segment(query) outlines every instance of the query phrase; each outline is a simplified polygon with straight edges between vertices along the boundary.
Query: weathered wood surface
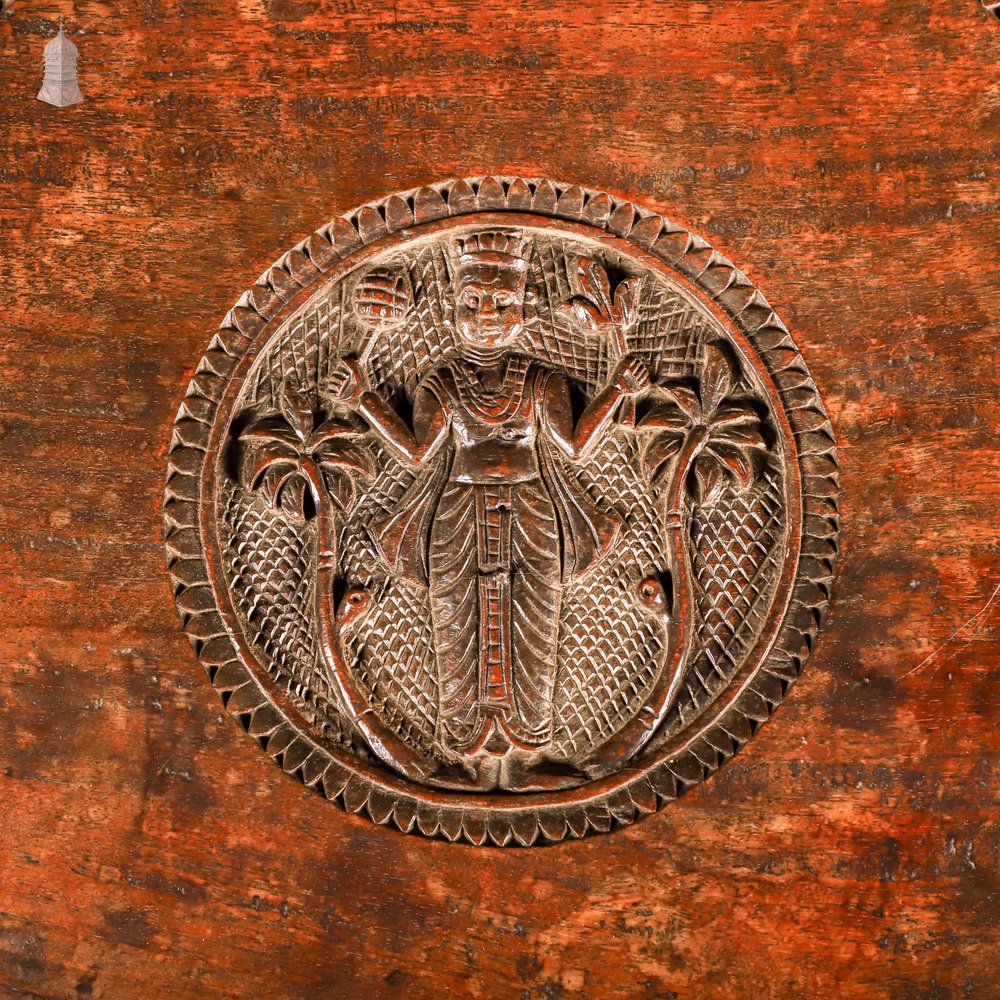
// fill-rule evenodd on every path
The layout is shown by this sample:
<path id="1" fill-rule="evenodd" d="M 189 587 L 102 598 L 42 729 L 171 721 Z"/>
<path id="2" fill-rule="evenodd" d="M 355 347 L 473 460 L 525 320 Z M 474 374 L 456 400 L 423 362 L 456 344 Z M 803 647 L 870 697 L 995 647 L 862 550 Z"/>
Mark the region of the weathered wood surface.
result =
<path id="1" fill-rule="evenodd" d="M 21 3 L 0 24 L 0 286 L 3 300 L 0 522 L 4 623 L 0 644 L 0 982 L 8 995 L 44 997 L 890 997 L 899 1000 L 1000 997 L 997 638 L 1000 574 L 998 432 L 1000 24 L 976 2 L 613 4 L 257 0 L 111 5 L 78 0 L 74 8 Z M 659 815 L 614 835 L 547 849 L 488 851 L 406 837 L 343 814 L 278 771 L 224 715 L 179 629 L 163 567 L 160 503 L 167 432 L 191 369 L 236 294 L 294 240 L 365 199 L 441 177 L 490 172 L 543 174 L 628 193 L 708 236 L 761 285 L 801 346 L 838 429 L 843 467 L 843 556 L 831 616 L 804 677 L 772 723 L 720 774 Z M 42 48 L 61 11 L 79 47 L 84 104 L 61 110 L 36 102 Z"/>

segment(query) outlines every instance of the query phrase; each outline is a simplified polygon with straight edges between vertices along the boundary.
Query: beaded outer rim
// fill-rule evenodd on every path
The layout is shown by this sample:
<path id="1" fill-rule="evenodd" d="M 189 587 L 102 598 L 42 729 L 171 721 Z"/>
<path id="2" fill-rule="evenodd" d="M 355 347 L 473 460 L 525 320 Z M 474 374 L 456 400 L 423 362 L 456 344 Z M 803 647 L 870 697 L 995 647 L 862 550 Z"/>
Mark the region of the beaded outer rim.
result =
<path id="1" fill-rule="evenodd" d="M 448 181 L 392 195 L 337 218 L 284 254 L 235 304 L 212 339 L 189 384 L 172 429 L 164 501 L 167 567 L 183 628 L 228 711 L 280 767 L 343 808 L 404 832 L 475 844 L 528 846 L 609 831 L 652 813 L 716 771 L 752 737 L 794 683 L 812 649 L 830 597 L 837 553 L 839 476 L 834 433 L 817 390 L 788 331 L 751 280 L 708 243 L 655 212 L 604 192 L 542 179 L 483 177 Z M 358 767 L 312 737 L 291 714 L 277 706 L 240 656 L 226 629 L 209 576 L 200 528 L 201 484 L 211 429 L 229 379 L 248 349 L 296 297 L 335 264 L 359 248 L 415 225 L 450 217 L 505 210 L 524 212 L 587 225 L 614 235 L 653 255 L 709 296 L 747 338 L 770 373 L 795 438 L 801 483 L 802 531 L 800 556 L 784 618 L 766 658 L 723 707 L 684 747 L 587 799 L 585 784 L 572 801 L 531 801 L 529 796 L 482 796 L 482 804 L 452 803 L 446 794 Z M 702 713 L 707 719 L 732 690 L 734 681 Z"/>

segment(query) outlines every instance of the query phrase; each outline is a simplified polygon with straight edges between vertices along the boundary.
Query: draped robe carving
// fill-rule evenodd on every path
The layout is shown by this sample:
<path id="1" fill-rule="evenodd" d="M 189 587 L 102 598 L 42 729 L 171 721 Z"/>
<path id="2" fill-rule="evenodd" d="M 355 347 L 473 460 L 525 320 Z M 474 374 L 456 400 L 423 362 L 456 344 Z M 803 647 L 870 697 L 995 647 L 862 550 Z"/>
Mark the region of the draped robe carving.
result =
<path id="1" fill-rule="evenodd" d="M 602 511 L 563 468 L 553 449 L 550 429 L 569 414 L 566 380 L 518 354 L 509 355 L 499 387 L 484 386 L 469 363 L 460 360 L 433 373 L 421 383 L 418 421 L 435 407 L 449 426 L 449 446 L 440 471 L 416 482 L 390 517 L 375 525 L 372 533 L 395 572 L 429 584 L 439 674 L 441 742 L 467 754 L 488 742 L 496 726 L 513 745 L 528 749 L 543 746 L 550 737 L 552 695 L 556 667 L 560 602 L 564 583 L 587 570 L 614 541 L 618 520 Z M 493 744 L 504 746 L 497 732 Z"/>

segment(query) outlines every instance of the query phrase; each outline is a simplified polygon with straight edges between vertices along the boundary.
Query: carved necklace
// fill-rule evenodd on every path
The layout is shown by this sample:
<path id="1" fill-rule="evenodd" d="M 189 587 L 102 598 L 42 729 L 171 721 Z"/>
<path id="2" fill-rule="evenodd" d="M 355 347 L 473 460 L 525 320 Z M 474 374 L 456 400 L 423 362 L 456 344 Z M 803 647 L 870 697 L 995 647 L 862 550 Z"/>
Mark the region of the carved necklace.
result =
<path id="1" fill-rule="evenodd" d="M 523 355 L 513 355 L 509 360 L 500 385 L 495 388 L 487 387 L 466 364 L 460 363 L 453 367 L 455 385 L 461 402 L 469 411 L 490 422 L 498 422 L 507 418 L 520 409 L 524 397 L 529 359 Z"/>

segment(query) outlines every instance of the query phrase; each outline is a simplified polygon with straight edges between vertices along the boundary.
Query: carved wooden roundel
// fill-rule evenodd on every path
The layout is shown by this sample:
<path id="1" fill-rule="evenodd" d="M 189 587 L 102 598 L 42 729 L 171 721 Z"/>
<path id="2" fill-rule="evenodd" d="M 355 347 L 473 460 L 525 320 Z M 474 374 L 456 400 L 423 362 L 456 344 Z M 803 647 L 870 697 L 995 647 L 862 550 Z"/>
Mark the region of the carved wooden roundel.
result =
<path id="1" fill-rule="evenodd" d="M 827 603 L 836 553 L 838 485 L 834 438 L 819 396 L 785 327 L 747 277 L 697 236 L 647 209 L 600 192 L 538 180 L 487 178 L 445 183 L 392 196 L 334 221 L 284 255 L 233 307 L 197 368 L 174 425 L 165 498 L 168 562 L 184 627 L 227 708 L 280 766 L 349 810 L 407 831 L 496 845 L 545 843 L 627 824 L 705 778 L 752 736 L 799 674 Z"/>

